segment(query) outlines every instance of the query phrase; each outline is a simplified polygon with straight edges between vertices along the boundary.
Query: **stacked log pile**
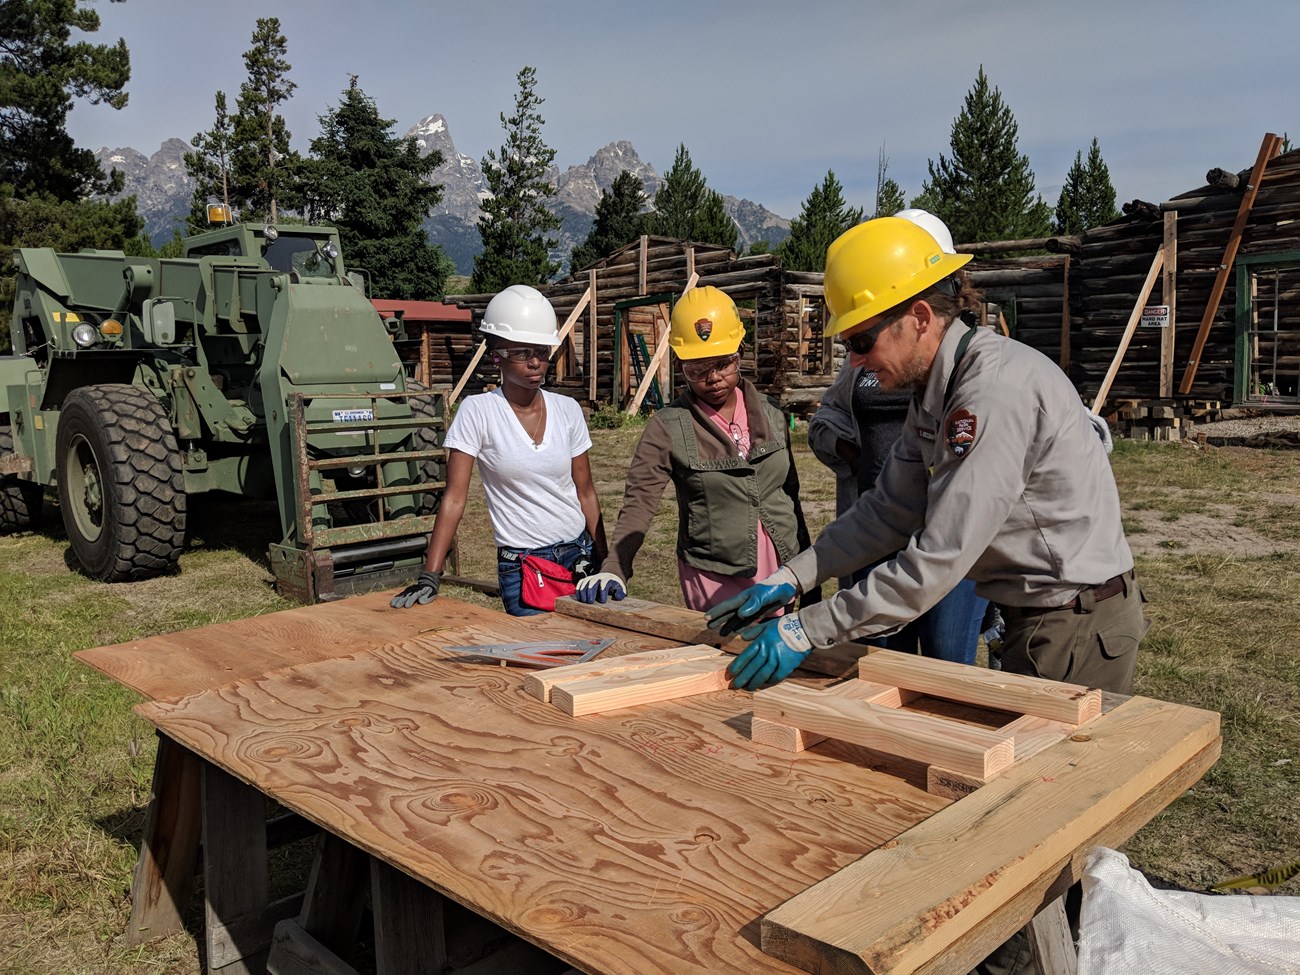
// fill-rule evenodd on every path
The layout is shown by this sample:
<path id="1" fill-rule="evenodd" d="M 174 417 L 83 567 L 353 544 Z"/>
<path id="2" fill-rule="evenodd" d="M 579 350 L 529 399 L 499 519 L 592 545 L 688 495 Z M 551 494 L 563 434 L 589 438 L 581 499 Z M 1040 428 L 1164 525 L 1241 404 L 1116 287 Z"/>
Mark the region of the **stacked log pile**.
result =
<path id="1" fill-rule="evenodd" d="M 1166 398 L 1151 400 L 1121 399 L 1109 403 L 1106 413 L 1113 418 L 1116 435 L 1131 439 L 1176 442 L 1195 436 L 1195 424 L 1213 422 L 1219 418 L 1221 403 L 1216 400 L 1195 400 Z"/>

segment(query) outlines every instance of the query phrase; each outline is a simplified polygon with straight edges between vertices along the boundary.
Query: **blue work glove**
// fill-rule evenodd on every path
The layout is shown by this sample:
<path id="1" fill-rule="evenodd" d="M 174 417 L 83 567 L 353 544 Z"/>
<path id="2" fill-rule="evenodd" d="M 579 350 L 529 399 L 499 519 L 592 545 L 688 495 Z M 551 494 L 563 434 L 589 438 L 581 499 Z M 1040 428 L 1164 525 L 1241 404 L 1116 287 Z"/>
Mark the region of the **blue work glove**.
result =
<path id="1" fill-rule="evenodd" d="M 754 691 L 780 682 L 790 675 L 803 661 L 813 647 L 806 636 L 797 613 L 791 613 L 745 631 L 742 636 L 751 642 L 727 668 L 734 688 Z"/>
<path id="2" fill-rule="evenodd" d="M 419 574 L 417 581 L 394 596 L 390 602 L 390 606 L 394 608 L 409 608 L 416 604 L 427 604 L 437 596 L 440 586 L 440 582 L 443 572 L 424 570 Z"/>
<path id="3" fill-rule="evenodd" d="M 577 600 L 587 604 L 595 602 L 605 603 L 608 599 L 621 600 L 626 597 L 626 586 L 624 581 L 614 573 L 601 572 L 581 579 L 577 584 L 575 596 Z"/>
<path id="4" fill-rule="evenodd" d="M 710 608 L 706 613 L 706 625 L 711 629 L 716 629 L 721 636 L 728 636 L 750 625 L 766 611 L 772 611 L 788 605 L 799 594 L 794 573 L 785 566 L 765 579 Z"/>

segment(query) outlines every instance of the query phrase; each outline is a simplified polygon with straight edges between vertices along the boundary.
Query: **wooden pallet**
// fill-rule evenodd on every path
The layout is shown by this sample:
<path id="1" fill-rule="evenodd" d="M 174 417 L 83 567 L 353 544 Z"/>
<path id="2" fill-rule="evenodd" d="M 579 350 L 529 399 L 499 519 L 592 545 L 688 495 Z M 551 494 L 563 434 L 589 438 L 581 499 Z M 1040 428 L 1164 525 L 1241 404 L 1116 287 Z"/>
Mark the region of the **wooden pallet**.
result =
<path id="1" fill-rule="evenodd" d="M 927 768 L 927 791 L 954 799 L 969 794 L 1022 760 L 1067 737 L 1101 713 L 1101 692 L 1097 689 L 1011 674 L 879 649 L 860 661 L 858 678 L 821 691 L 786 683 L 755 693 L 751 737 L 755 742 L 797 752 L 829 737 L 924 763 Z M 986 727 L 905 707 L 924 696 L 1017 716 L 996 727 Z"/>
<path id="2" fill-rule="evenodd" d="M 1210 422 L 1218 418 L 1221 406 L 1218 400 L 1159 399 L 1155 400 L 1121 399 L 1113 402 L 1117 434 L 1135 440 L 1178 441 L 1192 437 L 1196 422 Z"/>

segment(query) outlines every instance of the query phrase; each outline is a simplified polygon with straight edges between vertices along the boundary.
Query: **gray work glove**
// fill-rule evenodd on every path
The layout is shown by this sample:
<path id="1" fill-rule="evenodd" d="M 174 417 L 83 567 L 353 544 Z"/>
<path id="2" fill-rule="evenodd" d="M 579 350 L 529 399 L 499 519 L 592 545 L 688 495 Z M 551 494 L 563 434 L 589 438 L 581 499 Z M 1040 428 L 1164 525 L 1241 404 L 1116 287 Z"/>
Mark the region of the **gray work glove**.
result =
<path id="1" fill-rule="evenodd" d="M 428 603 L 436 597 L 439 591 L 442 572 L 425 570 L 420 572 L 416 582 L 406 588 L 392 598 L 389 605 L 394 608 L 409 608 L 418 603 L 423 605 Z"/>
<path id="2" fill-rule="evenodd" d="M 626 595 L 626 582 L 614 573 L 603 572 L 587 576 L 577 583 L 575 596 L 578 601 L 588 604 L 595 602 L 605 603 L 607 599 L 622 600 Z"/>

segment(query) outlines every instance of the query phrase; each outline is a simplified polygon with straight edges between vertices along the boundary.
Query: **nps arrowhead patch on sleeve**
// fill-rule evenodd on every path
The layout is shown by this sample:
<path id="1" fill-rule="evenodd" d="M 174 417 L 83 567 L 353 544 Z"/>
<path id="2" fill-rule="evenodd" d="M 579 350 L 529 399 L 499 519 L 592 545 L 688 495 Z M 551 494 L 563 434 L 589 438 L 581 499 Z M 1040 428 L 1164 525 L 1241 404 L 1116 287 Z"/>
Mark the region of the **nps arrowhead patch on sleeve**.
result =
<path id="1" fill-rule="evenodd" d="M 958 409 L 949 414 L 945 421 L 945 435 L 947 446 L 957 458 L 963 457 L 973 448 L 976 436 L 977 426 L 977 417 L 966 409 Z"/>

